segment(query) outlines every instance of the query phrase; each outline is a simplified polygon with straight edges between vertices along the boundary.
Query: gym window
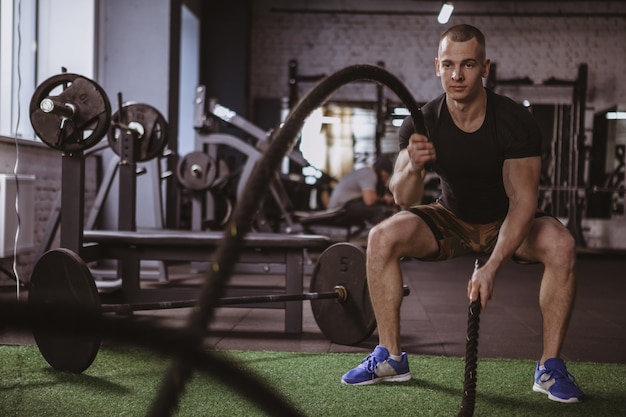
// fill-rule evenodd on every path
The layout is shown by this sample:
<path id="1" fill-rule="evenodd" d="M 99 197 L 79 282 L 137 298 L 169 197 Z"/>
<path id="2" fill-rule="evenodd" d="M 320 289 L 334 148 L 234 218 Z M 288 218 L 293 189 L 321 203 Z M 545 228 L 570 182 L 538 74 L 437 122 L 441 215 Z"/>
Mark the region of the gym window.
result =
<path id="1" fill-rule="evenodd" d="M 65 68 L 68 72 L 77 73 L 87 77 L 93 77 L 95 73 L 96 29 L 96 0 L 0 0 L 0 49 L 2 53 L 0 60 L 0 136 L 18 137 L 24 139 L 35 139 L 35 134 L 29 122 L 29 106 L 31 97 L 36 87 L 50 76 L 58 74 Z"/>

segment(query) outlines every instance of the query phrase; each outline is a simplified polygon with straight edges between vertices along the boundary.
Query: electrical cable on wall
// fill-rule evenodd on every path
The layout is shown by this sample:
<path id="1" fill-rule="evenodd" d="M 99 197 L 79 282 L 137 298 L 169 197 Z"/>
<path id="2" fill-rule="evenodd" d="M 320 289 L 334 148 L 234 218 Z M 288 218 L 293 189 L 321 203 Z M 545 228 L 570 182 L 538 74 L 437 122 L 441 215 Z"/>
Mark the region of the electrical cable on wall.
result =
<path id="1" fill-rule="evenodd" d="M 16 283 L 16 296 L 19 301 L 20 297 L 20 289 L 21 281 L 17 269 L 17 250 L 20 231 L 19 192 L 19 184 L 18 171 L 20 155 L 19 154 L 19 143 L 17 139 L 21 115 L 21 100 L 20 102 L 21 84 L 20 57 L 21 53 L 21 28 L 20 24 L 21 20 L 21 0 L 18 0 L 17 5 L 17 28 L 16 32 L 17 38 L 17 52 L 16 56 L 17 60 L 16 70 L 17 80 L 17 110 L 15 131 L 14 135 L 15 141 L 16 156 L 13 173 L 15 178 L 16 190 L 15 205 L 16 217 L 17 219 L 14 243 L 13 260 L 13 272 Z"/>

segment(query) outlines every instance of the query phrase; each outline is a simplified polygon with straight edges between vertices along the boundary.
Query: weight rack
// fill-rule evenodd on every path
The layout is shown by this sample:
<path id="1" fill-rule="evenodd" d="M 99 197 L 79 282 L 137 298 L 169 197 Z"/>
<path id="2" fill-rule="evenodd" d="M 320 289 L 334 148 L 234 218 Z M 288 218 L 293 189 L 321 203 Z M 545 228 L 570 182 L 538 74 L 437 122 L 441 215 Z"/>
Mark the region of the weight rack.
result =
<path id="1" fill-rule="evenodd" d="M 81 119 L 81 105 L 89 107 L 90 100 L 86 99 L 79 104 L 57 98 L 55 106 L 63 111 L 46 111 L 41 104 L 49 98 L 51 88 L 37 91 L 31 101 L 31 121 L 39 120 L 36 130 L 48 145 L 63 151 L 61 201 L 61 247 L 47 251 L 38 260 L 33 270 L 29 300 L 35 340 L 44 358 L 56 369 L 80 373 L 89 367 L 96 355 L 100 344 L 99 326 L 102 312 L 129 311 L 148 309 L 188 307 L 194 305 L 198 290 L 142 289 L 140 283 L 140 260 L 207 261 L 213 270 L 220 267 L 218 261 L 226 233 L 171 230 L 136 231 L 136 162 L 146 155 L 146 144 L 140 140 L 150 127 L 136 126 L 141 121 L 127 120 L 121 112 L 111 129 L 116 129 L 114 150 L 119 156 L 119 216 L 118 230 L 100 231 L 83 229 L 84 189 L 84 151 L 97 143 L 91 121 Z M 348 243 L 332 245 L 329 237 L 314 235 L 282 235 L 274 233 L 248 233 L 240 237 L 241 247 L 235 256 L 238 262 L 247 262 L 263 267 L 264 272 L 279 273 L 266 265 L 282 265 L 285 277 L 285 291 L 275 296 L 264 290 L 248 289 L 238 299 L 221 297 L 225 289 L 216 288 L 219 305 L 245 305 L 249 307 L 285 309 L 285 332 L 300 333 L 302 329 L 302 301 L 308 299 L 325 300 L 314 303 L 314 316 L 323 333 L 336 343 L 355 344 L 370 336 L 376 325 L 369 298 L 365 276 L 365 254 L 362 248 Z M 87 264 L 100 259 L 116 259 L 122 284 L 118 293 L 102 295 L 109 301 L 103 305 Z M 310 287 L 321 291 L 303 294 L 303 277 L 306 251 L 310 249 L 323 250 L 314 271 Z M 93 87 L 96 83 L 71 74 L 71 79 L 62 78 L 63 94 L 69 91 L 77 97 L 83 96 L 84 86 Z M 65 147 L 67 123 L 78 125 L 80 121 L 92 135 L 78 129 L 72 130 L 73 140 Z M 96 88 L 96 98 L 108 102 L 101 89 Z M 229 234 L 238 235 L 232 225 Z M 65 108 L 79 108 L 69 113 Z M 167 141 L 161 138 L 163 148 Z"/>

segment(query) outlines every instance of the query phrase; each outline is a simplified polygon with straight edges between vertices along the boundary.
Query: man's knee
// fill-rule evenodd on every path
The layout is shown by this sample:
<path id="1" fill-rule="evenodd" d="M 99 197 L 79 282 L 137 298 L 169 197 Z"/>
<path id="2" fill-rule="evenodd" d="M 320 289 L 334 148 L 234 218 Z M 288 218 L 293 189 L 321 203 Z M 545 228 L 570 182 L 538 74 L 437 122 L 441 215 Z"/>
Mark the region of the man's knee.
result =
<path id="1" fill-rule="evenodd" d="M 367 250 L 368 256 L 372 256 L 378 259 L 391 260 L 398 260 L 404 257 L 423 258 L 427 258 L 434 255 L 438 250 L 438 243 L 428 225 L 419 217 L 408 211 L 404 211 L 395 214 L 389 218 L 374 226 L 369 232 Z"/>
<path id="2" fill-rule="evenodd" d="M 559 267 L 573 269 L 576 257 L 576 242 L 573 236 L 567 231 L 566 233 L 562 233 L 559 237 L 553 248 L 550 259 L 557 263 Z"/>
<path id="3" fill-rule="evenodd" d="M 368 253 L 379 254 L 383 251 L 388 251 L 393 243 L 392 238 L 388 228 L 384 226 L 384 221 L 373 226 L 370 230 L 368 236 L 368 240 L 367 249 Z"/>
<path id="4" fill-rule="evenodd" d="M 373 226 L 370 230 L 368 236 L 367 253 L 378 258 L 387 259 L 398 258 L 403 255 L 401 252 L 406 251 L 411 245 L 412 237 L 415 230 L 415 219 L 413 215 L 405 213 L 399 213 Z"/>
<path id="5" fill-rule="evenodd" d="M 563 256 L 575 256 L 576 243 L 575 239 L 568 229 L 558 220 L 552 222 L 553 228 L 554 229 L 550 229 L 550 233 L 548 237 L 549 240 L 552 241 L 552 245 L 547 246 L 554 248 L 554 252 L 558 252 L 563 254 Z"/>
<path id="6" fill-rule="evenodd" d="M 546 236 L 542 245 L 541 253 L 543 253 L 543 263 L 547 265 L 554 265 L 564 268 L 572 268 L 574 264 L 576 255 L 576 241 L 572 235 L 566 227 L 559 223 Z"/>

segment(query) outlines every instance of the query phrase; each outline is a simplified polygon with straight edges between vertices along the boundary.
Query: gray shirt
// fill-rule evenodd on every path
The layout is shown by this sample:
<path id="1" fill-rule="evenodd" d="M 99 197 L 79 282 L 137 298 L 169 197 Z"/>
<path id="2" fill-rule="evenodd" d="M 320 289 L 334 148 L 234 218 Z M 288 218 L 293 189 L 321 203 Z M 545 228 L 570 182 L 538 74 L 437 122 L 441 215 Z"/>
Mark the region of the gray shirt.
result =
<path id="1" fill-rule="evenodd" d="M 374 170 L 370 167 L 364 167 L 349 173 L 342 177 L 335 187 L 331 195 L 328 207 L 330 209 L 341 207 L 350 201 L 358 198 L 362 198 L 362 191 L 365 189 L 376 190 L 378 179 Z"/>

